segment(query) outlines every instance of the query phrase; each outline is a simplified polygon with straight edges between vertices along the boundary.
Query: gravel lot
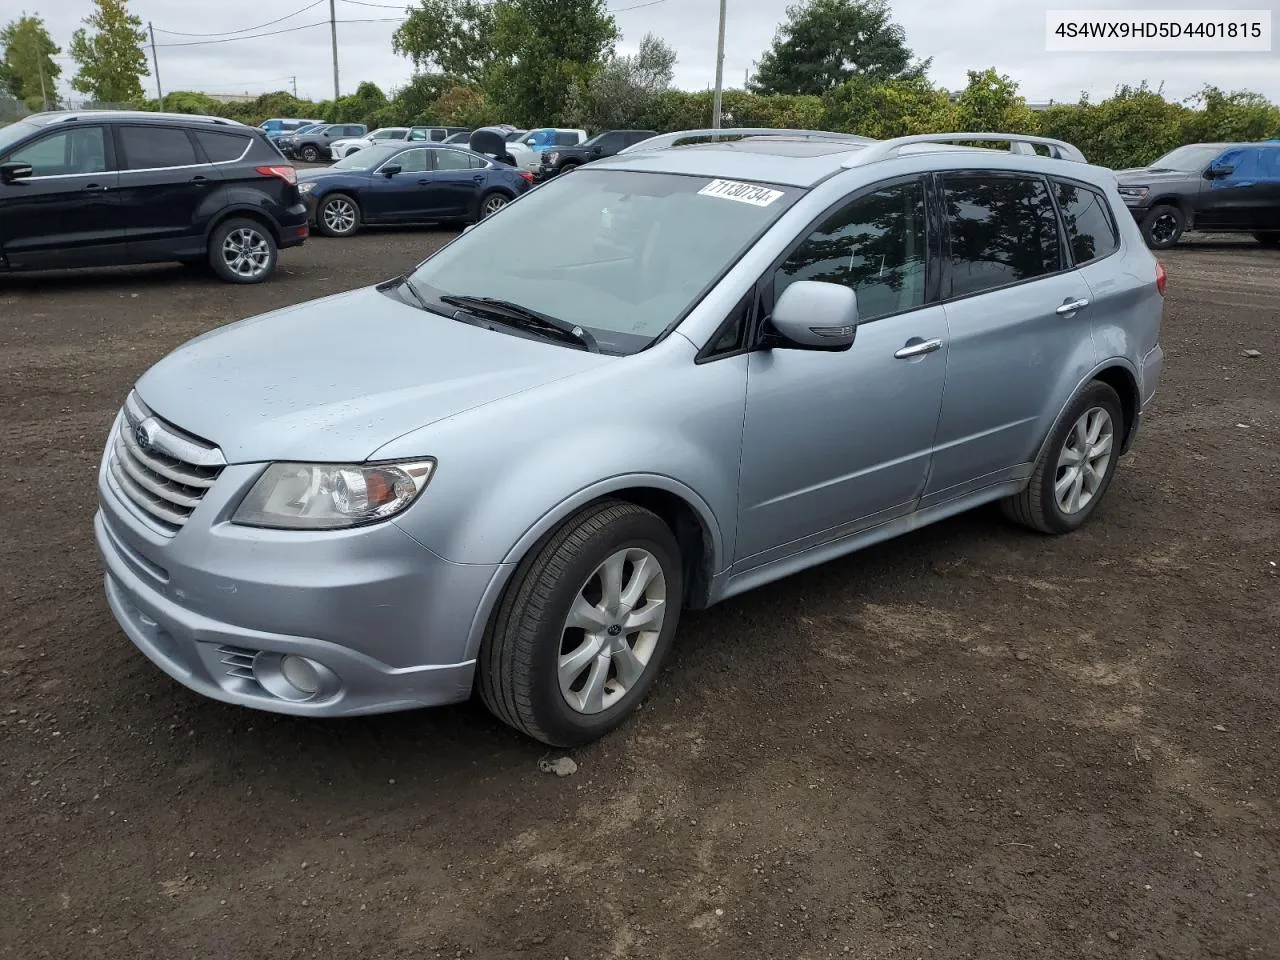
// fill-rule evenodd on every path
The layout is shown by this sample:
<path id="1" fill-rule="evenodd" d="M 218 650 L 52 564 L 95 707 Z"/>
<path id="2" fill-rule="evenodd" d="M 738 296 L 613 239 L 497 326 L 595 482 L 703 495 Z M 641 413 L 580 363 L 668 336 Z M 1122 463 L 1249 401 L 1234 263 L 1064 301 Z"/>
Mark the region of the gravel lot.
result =
<path id="1" fill-rule="evenodd" d="M 669 671 L 635 720 L 605 742 L 574 754 L 580 769 L 565 779 L 538 772 L 546 751 L 499 726 L 478 705 L 342 722 L 299 721 L 224 706 L 188 692 L 147 663 L 117 628 L 106 607 L 91 531 L 95 470 L 110 420 L 135 376 L 185 339 L 240 317 L 379 280 L 413 265 L 445 234 L 373 231 L 282 253 L 280 275 L 265 287 L 236 289 L 175 266 L 0 280 L 0 857 L 0 958 L 96 958 L 674 958 L 1274 958 L 1280 955 L 1280 685 L 1280 255 L 1234 241 L 1185 244 L 1168 254 L 1167 372 L 1150 420 L 1092 524 L 1064 540 L 1030 535 L 978 511 L 687 617 Z"/>

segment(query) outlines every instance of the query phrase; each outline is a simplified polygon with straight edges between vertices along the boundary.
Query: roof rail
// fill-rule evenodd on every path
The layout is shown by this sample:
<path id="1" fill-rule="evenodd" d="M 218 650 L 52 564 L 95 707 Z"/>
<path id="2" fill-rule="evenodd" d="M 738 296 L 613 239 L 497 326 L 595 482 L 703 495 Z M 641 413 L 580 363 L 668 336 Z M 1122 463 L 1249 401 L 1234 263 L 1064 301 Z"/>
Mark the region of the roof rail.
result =
<path id="1" fill-rule="evenodd" d="M 1034 145 L 1048 146 L 1051 158 L 1087 163 L 1086 157 L 1078 148 L 1064 141 L 1045 137 L 1012 133 L 949 132 L 945 133 L 912 135 L 874 142 L 845 162 L 846 167 L 860 166 L 888 159 L 899 154 L 902 148 L 917 144 L 941 144 L 945 143 L 962 144 L 966 142 L 1007 142 L 1010 146 L 1009 152 L 1026 155 L 1036 155 Z"/>
<path id="2" fill-rule="evenodd" d="M 658 150 L 679 145 L 680 141 L 698 139 L 714 142 L 720 138 L 736 140 L 751 137 L 792 137 L 804 139 L 827 140 L 866 144 L 876 143 L 873 139 L 857 135 L 824 131 L 755 127 L 738 127 L 734 128 L 713 128 L 681 130 L 652 137 L 623 149 L 620 154 Z"/>

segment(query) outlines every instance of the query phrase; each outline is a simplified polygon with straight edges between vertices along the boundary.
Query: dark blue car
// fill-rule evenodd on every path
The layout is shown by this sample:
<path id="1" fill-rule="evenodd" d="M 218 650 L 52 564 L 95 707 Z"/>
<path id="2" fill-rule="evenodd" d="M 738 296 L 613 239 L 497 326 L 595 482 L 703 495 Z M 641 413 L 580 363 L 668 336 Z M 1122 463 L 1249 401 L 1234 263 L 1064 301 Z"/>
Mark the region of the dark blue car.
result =
<path id="1" fill-rule="evenodd" d="M 329 237 L 352 236 L 363 224 L 399 224 L 433 222 L 473 222 L 490 215 L 531 188 L 532 175 L 465 148 L 441 145 L 426 146 L 398 143 L 365 148 L 324 169 L 298 171 L 299 187 L 317 230 Z"/>

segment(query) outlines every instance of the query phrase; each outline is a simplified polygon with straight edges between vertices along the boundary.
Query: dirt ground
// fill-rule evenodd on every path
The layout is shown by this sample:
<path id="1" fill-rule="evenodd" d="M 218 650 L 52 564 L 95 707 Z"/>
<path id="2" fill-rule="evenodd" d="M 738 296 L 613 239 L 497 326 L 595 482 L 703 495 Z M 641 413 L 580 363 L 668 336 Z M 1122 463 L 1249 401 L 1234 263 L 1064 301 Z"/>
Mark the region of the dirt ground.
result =
<path id="1" fill-rule="evenodd" d="M 763 958 L 1280 958 L 1280 319 L 1280 254 L 1233 241 L 1184 244 L 1168 255 L 1167 373 L 1148 423 L 1092 524 L 1063 540 L 1026 534 L 985 511 L 952 520 L 686 618 L 669 671 L 635 719 L 608 740 L 574 754 L 579 771 L 563 779 L 538 772 L 545 750 L 498 725 L 478 705 L 334 723 L 289 719 L 206 701 L 170 680 L 133 648 L 107 611 L 92 535 L 96 468 L 110 420 L 134 378 L 178 343 L 226 321 L 378 280 L 413 265 L 444 235 L 406 231 L 311 242 L 281 256 L 281 275 L 263 288 L 233 288 L 174 266 L 0 280 L 0 958 L 180 958 Z"/>

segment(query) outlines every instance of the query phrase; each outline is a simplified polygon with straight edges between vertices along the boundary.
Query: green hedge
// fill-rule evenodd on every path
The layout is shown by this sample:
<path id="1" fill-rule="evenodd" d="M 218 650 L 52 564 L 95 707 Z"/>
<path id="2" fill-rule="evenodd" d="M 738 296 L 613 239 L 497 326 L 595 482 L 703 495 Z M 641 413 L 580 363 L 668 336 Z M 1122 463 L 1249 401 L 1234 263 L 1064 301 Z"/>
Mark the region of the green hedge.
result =
<path id="1" fill-rule="evenodd" d="M 1145 164 L 1183 143 L 1280 138 L 1280 108 L 1258 94 L 1207 87 L 1186 102 L 1172 101 L 1143 85 L 1119 89 L 1114 96 L 1096 103 L 1087 100 L 1031 111 L 1010 78 L 988 69 L 970 72 L 967 88 L 953 95 L 922 80 L 879 83 L 856 80 L 824 96 L 759 95 L 733 89 L 723 93 L 724 125 L 824 129 L 880 138 L 952 130 L 1036 133 L 1069 141 L 1079 147 L 1090 161 L 1115 168 Z M 266 94 L 249 103 L 222 104 L 202 94 L 182 91 L 166 95 L 164 110 L 222 115 L 256 125 L 268 117 L 312 117 L 333 122 L 366 122 L 370 127 L 429 123 L 471 126 L 503 122 L 479 91 L 438 76 L 421 75 L 388 98 L 376 85 L 362 82 L 355 93 L 335 101 L 300 101 L 283 92 Z M 712 93 L 669 90 L 636 101 L 642 104 L 629 126 L 662 131 L 709 127 L 712 121 Z M 547 124 L 565 123 L 565 118 L 551 117 Z M 140 106 L 160 109 L 154 99 Z"/>

